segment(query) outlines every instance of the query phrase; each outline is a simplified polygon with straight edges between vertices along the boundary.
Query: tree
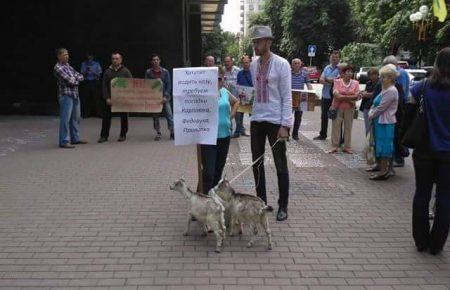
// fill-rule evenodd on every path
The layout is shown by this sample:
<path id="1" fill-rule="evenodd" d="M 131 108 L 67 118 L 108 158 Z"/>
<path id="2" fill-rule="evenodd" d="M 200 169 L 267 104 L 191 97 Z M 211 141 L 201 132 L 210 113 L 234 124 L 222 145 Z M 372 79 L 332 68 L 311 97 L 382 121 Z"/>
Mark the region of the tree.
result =
<path id="1" fill-rule="evenodd" d="M 380 52 L 378 46 L 376 45 L 364 43 L 358 43 L 352 42 L 344 47 L 341 51 L 341 61 L 352 64 L 358 68 L 364 66 L 378 66 L 382 61 Z"/>
<path id="2" fill-rule="evenodd" d="M 326 62 L 328 53 L 334 49 L 339 49 L 343 47 L 354 39 L 354 29 L 352 22 L 351 10 L 347 0 L 285 0 L 285 5 L 282 12 L 282 21 L 283 31 L 281 45 L 281 49 L 289 58 L 300 56 L 307 57 L 307 44 L 317 44 L 318 52 L 316 56 L 319 64 Z"/>
<path id="3" fill-rule="evenodd" d="M 223 60 L 224 56 L 231 56 L 234 60 L 238 60 L 239 56 L 239 44 L 234 34 L 230 32 L 224 32 L 219 28 L 210 33 L 204 34 L 202 36 L 202 52 L 203 56 L 211 55 L 215 57 L 219 61 Z"/>
<path id="4" fill-rule="evenodd" d="M 398 50 L 402 48 L 411 52 L 414 57 L 427 59 L 434 58 L 435 53 L 439 47 L 443 46 L 445 42 L 449 44 L 450 25 L 446 23 L 433 22 L 427 34 L 426 41 L 418 41 L 418 36 L 409 19 L 410 14 L 417 11 L 421 5 L 426 5 L 430 6 L 430 0 L 398 0 L 394 1 L 382 0 L 350 0 L 354 20 L 356 24 L 356 38 L 358 42 L 369 42 L 379 45 L 384 55 L 391 54 L 397 54 Z M 444 36 L 447 35 L 446 41 Z"/>

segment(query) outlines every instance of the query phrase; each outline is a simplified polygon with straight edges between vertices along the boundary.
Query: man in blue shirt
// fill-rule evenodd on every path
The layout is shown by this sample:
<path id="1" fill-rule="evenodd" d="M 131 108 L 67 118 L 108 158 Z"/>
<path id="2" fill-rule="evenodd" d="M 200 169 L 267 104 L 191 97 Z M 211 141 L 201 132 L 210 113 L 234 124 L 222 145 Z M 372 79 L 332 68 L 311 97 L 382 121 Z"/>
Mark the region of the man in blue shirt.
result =
<path id="1" fill-rule="evenodd" d="M 339 76 L 339 71 L 338 64 L 340 60 L 340 51 L 333 51 L 330 56 L 330 64 L 325 67 L 320 78 L 320 83 L 323 84 L 321 104 L 321 129 L 319 135 L 313 139 L 316 140 L 324 140 L 327 138 L 328 122 L 328 112 L 332 102 L 332 95 L 331 91 L 334 80 L 336 78 Z"/>
<path id="2" fill-rule="evenodd" d="M 238 72 L 237 77 L 237 85 L 244 86 L 253 87 L 252 76 L 251 77 L 250 66 L 251 60 L 249 56 L 245 55 L 242 57 L 242 61 L 243 69 Z M 233 134 L 232 138 L 237 138 L 241 136 L 250 136 L 245 132 L 245 128 L 243 124 L 244 114 L 244 112 L 240 112 L 239 109 L 238 110 L 235 117 L 236 127 L 235 133 Z"/>
<path id="3" fill-rule="evenodd" d="M 82 62 L 81 67 L 81 73 L 84 77 L 84 82 L 81 88 L 81 93 L 80 97 L 81 101 L 81 117 L 86 118 L 93 116 L 99 116 L 99 107 L 102 100 L 99 93 L 100 87 L 100 80 L 102 73 L 102 68 L 98 62 L 94 61 L 94 57 L 92 53 L 88 53 L 86 61 Z"/>

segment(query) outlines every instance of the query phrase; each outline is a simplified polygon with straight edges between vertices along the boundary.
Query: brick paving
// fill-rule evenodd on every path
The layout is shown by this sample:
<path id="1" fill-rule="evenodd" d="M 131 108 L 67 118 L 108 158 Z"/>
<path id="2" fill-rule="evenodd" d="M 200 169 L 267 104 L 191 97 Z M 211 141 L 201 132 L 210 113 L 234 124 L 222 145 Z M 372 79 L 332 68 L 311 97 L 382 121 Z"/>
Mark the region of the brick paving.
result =
<path id="1" fill-rule="evenodd" d="M 450 289 L 450 246 L 446 246 L 442 255 L 435 257 L 415 251 L 411 235 L 411 203 L 414 186 L 413 170 L 409 165 L 397 170 L 397 176 L 385 183 L 370 182 L 359 157 L 344 155 L 331 156 L 323 152 L 328 143 L 311 140 L 318 127 L 317 113 L 306 113 L 300 142 L 290 142 L 288 146 L 291 180 L 291 193 L 288 222 L 279 223 L 271 216 L 274 250 L 265 251 L 265 240 L 262 235 L 253 248 L 246 248 L 247 236 L 227 238 L 223 252 L 219 254 L 214 253 L 214 236 L 200 237 L 200 227 L 193 225 L 190 236 L 181 236 L 185 225 L 186 204 L 180 195 L 168 190 L 168 184 L 183 175 L 193 189 L 196 184 L 196 155 L 194 146 L 174 147 L 166 131 L 162 142 L 154 142 L 151 118 L 131 118 L 129 137 L 125 143 L 117 143 L 119 121 L 114 119 L 110 142 L 103 144 L 95 144 L 101 125 L 100 119 L 82 120 L 83 135 L 92 143 L 70 150 L 63 150 L 56 147 L 58 119 L 53 117 L 0 116 L 0 289 L 218 289 L 222 290 L 247 289 Z M 244 137 L 231 142 L 229 158 L 225 169 L 228 177 L 233 177 L 250 163 L 249 139 Z M 269 201 L 276 205 L 277 185 L 270 153 L 266 161 Z M 253 174 L 249 171 L 236 181 L 235 187 L 244 192 L 254 193 Z M 359 139 L 355 138 L 355 149 L 361 148 Z"/>

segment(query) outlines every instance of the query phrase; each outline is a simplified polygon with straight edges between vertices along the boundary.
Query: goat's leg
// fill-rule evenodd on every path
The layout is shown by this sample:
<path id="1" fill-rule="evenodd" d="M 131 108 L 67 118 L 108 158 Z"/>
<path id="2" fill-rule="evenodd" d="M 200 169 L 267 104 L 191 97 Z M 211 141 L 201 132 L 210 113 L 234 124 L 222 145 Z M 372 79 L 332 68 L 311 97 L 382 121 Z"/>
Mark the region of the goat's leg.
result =
<path id="1" fill-rule="evenodd" d="M 221 227 L 219 221 L 215 221 L 210 224 L 210 229 L 212 229 L 215 235 L 216 239 L 216 247 L 215 251 L 216 253 L 220 253 L 221 252 L 222 240 L 223 235 Z"/>
<path id="2" fill-rule="evenodd" d="M 253 223 L 249 225 L 251 228 L 251 232 L 252 230 L 253 234 L 255 234 L 250 236 L 250 240 L 247 244 L 248 249 L 249 248 L 253 246 L 257 232 L 256 227 L 257 226 Z"/>
<path id="3" fill-rule="evenodd" d="M 204 224 L 201 225 L 202 229 L 202 233 L 201 236 L 206 237 L 208 233 L 208 227 Z"/>
<path id="4" fill-rule="evenodd" d="M 268 250 L 272 250 L 273 246 L 272 241 L 271 231 L 269 227 L 269 223 L 268 218 L 265 212 L 261 216 L 261 225 L 265 231 L 267 236 L 268 242 Z"/>
<path id="5" fill-rule="evenodd" d="M 187 218 L 187 222 L 185 230 L 183 233 L 184 236 L 187 236 L 189 231 L 190 225 L 190 224 L 192 217 L 191 213 L 188 213 Z"/>

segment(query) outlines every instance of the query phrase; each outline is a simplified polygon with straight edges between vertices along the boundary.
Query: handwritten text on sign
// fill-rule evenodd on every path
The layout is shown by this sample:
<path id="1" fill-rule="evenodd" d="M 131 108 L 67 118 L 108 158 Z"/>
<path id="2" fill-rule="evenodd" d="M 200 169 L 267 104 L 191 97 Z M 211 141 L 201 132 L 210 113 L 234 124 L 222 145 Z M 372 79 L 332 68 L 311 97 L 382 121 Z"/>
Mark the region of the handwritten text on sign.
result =
<path id="1" fill-rule="evenodd" d="M 114 78 L 111 82 L 111 101 L 112 103 L 111 112 L 131 112 L 154 113 L 160 113 L 162 110 L 162 104 L 163 94 L 162 89 L 163 85 L 160 79 L 151 80 L 149 79 L 125 78 Z"/>
<path id="2" fill-rule="evenodd" d="M 175 145 L 204 144 L 216 145 L 218 126 L 218 68 L 210 68 L 202 67 L 200 68 L 184 68 L 174 69 L 173 74 L 174 80 L 173 84 Z"/>

